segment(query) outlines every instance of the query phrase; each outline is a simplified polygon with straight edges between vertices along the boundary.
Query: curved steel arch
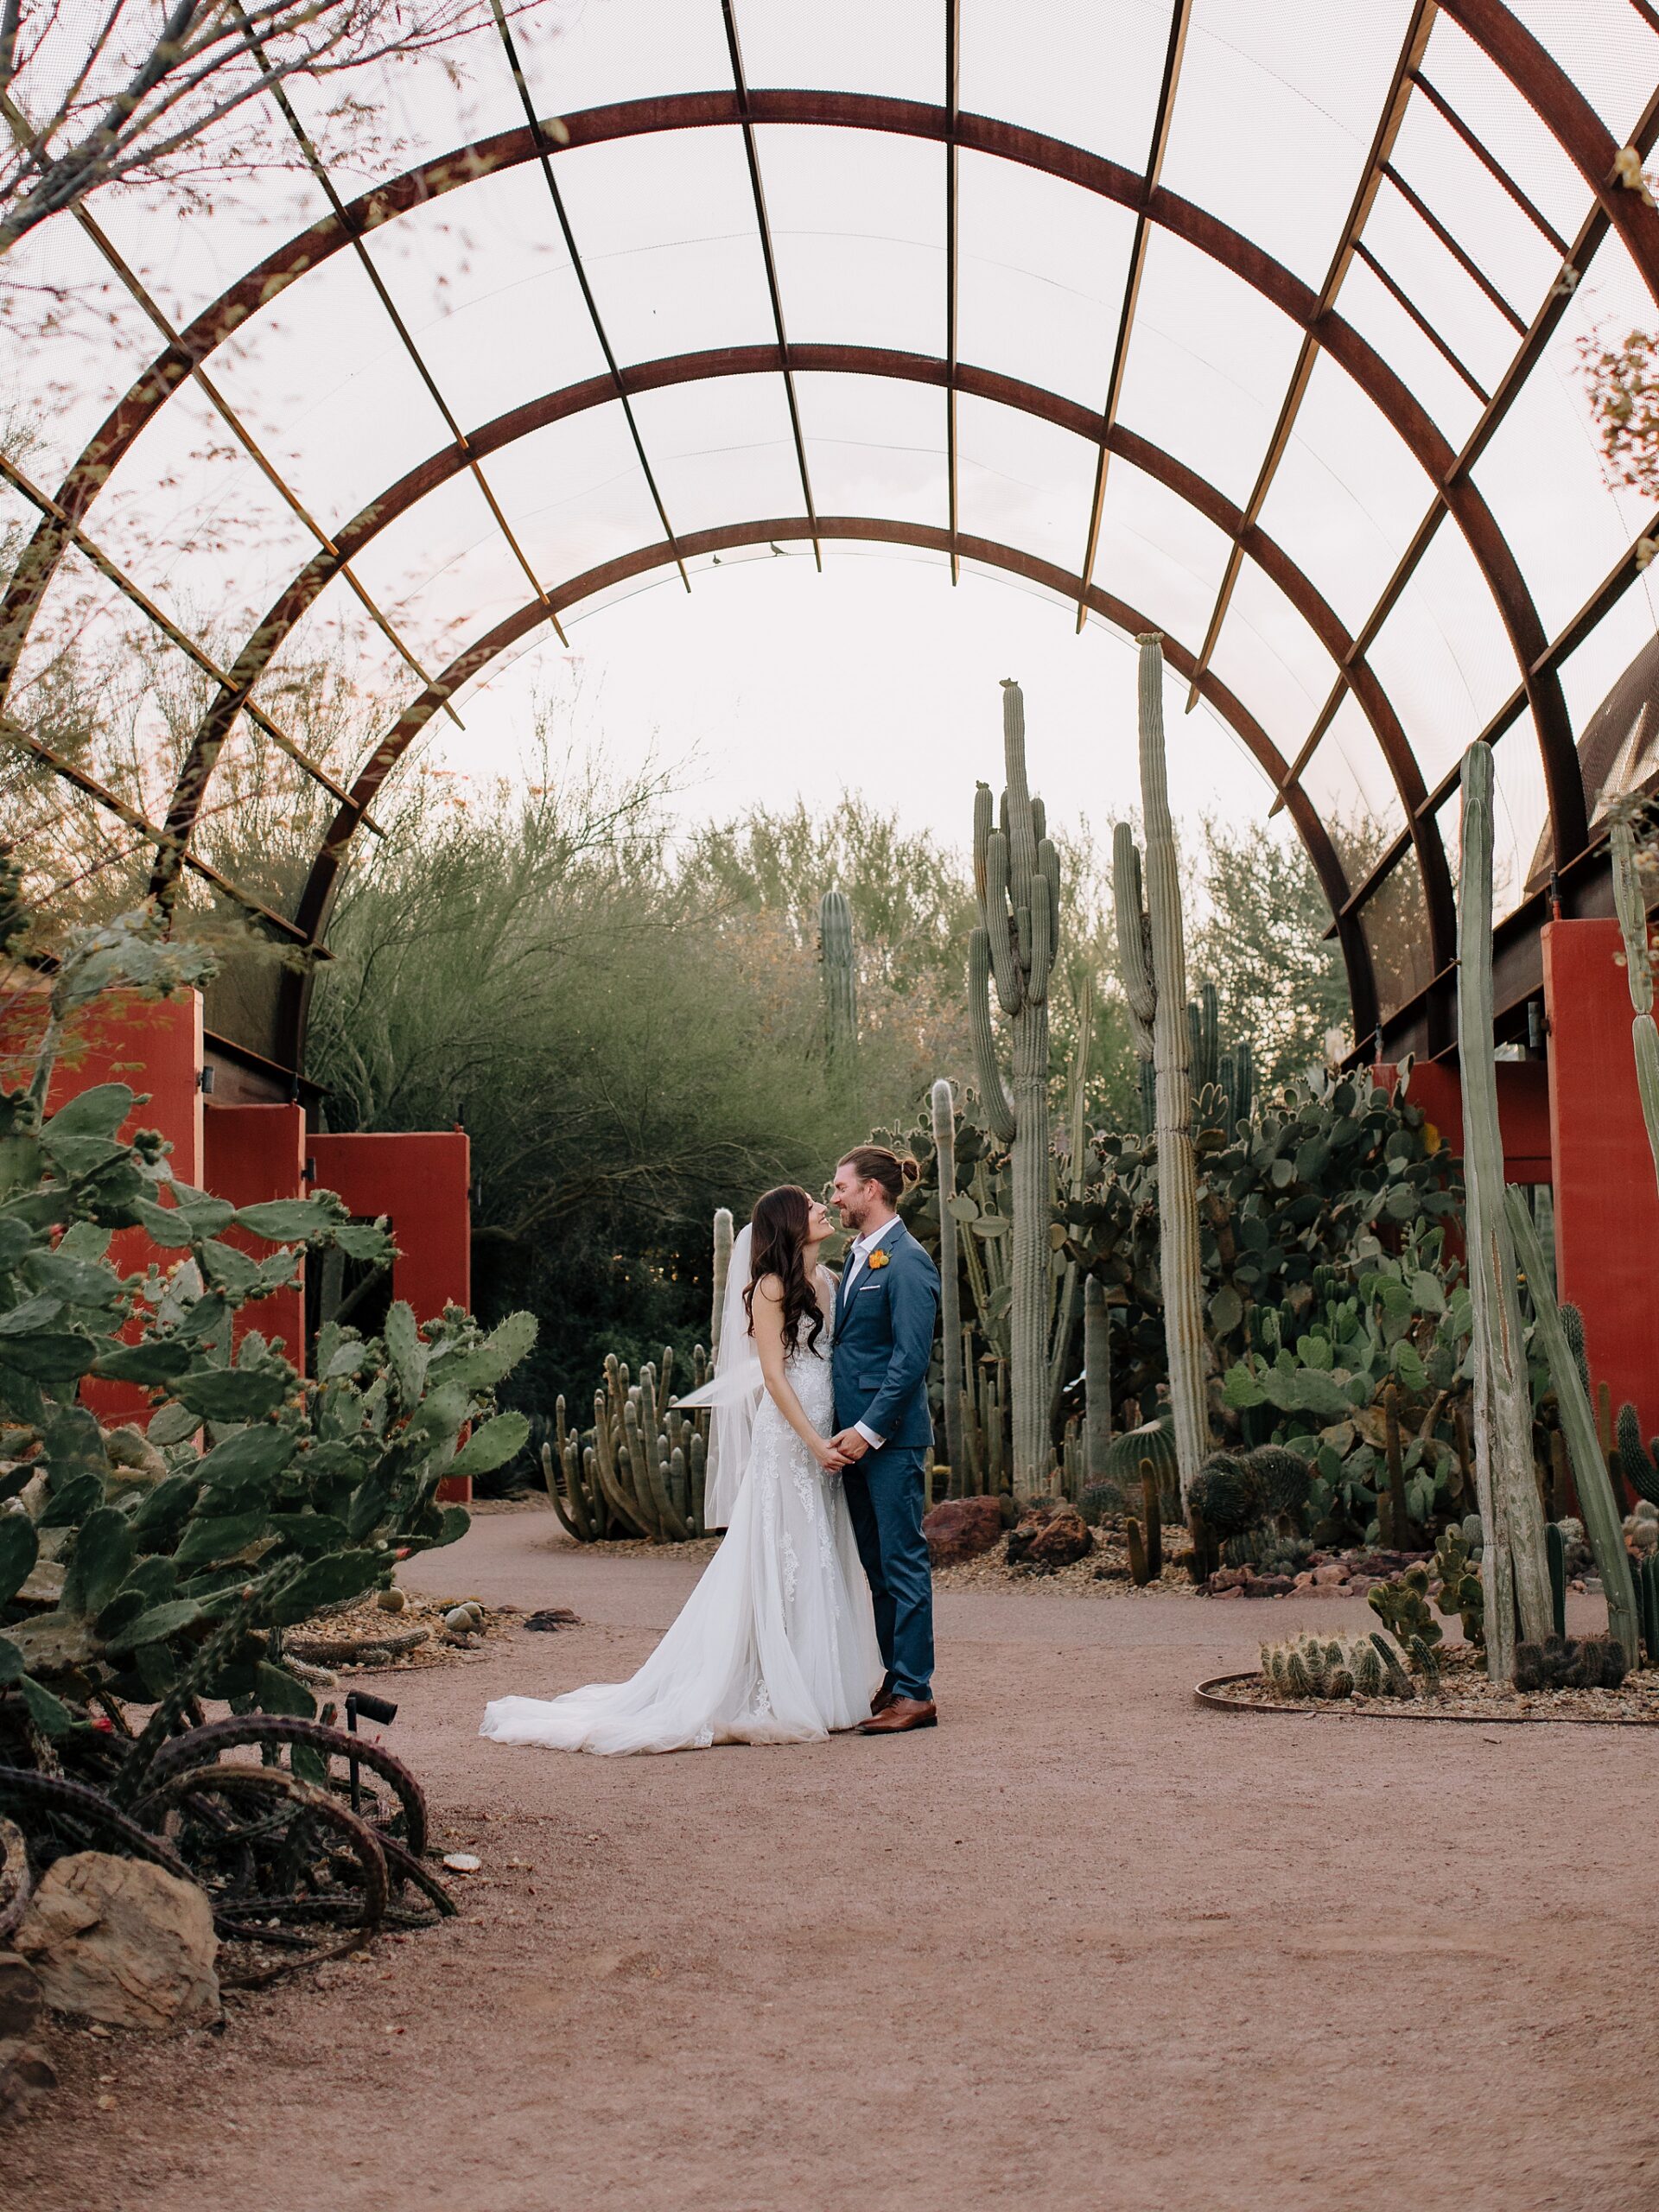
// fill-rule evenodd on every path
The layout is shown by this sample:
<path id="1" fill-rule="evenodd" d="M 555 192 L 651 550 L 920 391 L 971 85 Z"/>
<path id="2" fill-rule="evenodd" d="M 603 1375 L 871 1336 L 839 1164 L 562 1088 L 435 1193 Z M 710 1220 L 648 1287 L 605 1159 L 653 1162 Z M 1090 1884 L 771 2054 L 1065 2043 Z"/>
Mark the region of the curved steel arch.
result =
<path id="1" fill-rule="evenodd" d="M 431 455 L 378 495 L 335 535 L 335 553 L 318 552 L 294 578 L 251 635 L 205 714 L 180 772 L 165 826 L 181 850 L 192 836 L 219 753 L 248 696 L 295 626 L 346 563 L 355 559 L 379 532 L 470 465 L 552 423 L 614 400 L 612 379 L 602 374 L 518 405 Z M 1368 718 L 1400 791 L 1424 883 L 1433 973 L 1448 965 L 1455 951 L 1455 910 L 1444 849 L 1421 809 L 1427 794 L 1415 759 L 1387 692 L 1362 655 L 1348 660 L 1353 639 L 1312 580 L 1258 524 L 1249 524 L 1233 501 L 1175 457 L 1120 424 L 1107 429 L 1108 449 L 1162 484 L 1236 542 L 1281 590 L 1324 645 Z M 1039 417 L 1098 446 L 1102 418 L 1077 402 L 1000 372 L 934 357 L 856 346 L 765 344 L 666 357 L 629 370 L 630 386 L 635 393 L 708 378 L 791 372 L 874 375 L 956 390 Z M 164 847 L 158 853 L 152 887 L 164 893 L 178 872 L 178 851 Z"/>
<path id="2" fill-rule="evenodd" d="M 1558 866 L 1581 849 L 1588 837 L 1586 801 L 1563 695 L 1554 665 L 1542 662 L 1547 640 L 1528 586 L 1503 532 L 1472 481 L 1453 473 L 1454 452 L 1407 386 L 1349 323 L 1320 308 L 1313 289 L 1214 215 L 1107 158 L 991 118 L 887 97 L 828 92 L 750 91 L 746 109 L 734 92 L 681 94 L 583 111 L 564 119 L 571 148 L 677 129 L 769 123 L 871 130 L 950 143 L 1030 167 L 1136 210 L 1250 284 L 1336 359 L 1376 406 L 1445 498 L 1491 592 L 1515 654 L 1539 742 Z M 200 359 L 301 276 L 366 232 L 437 195 L 543 155 L 542 134 L 525 126 L 448 154 L 370 192 L 284 244 L 213 303 L 155 361 L 96 433 L 59 491 L 58 504 L 78 522 L 137 434 Z M 0 610 L 0 700 L 3 699 L 18 650 L 68 538 L 60 525 L 48 521 L 30 538 Z M 1490 15 L 1514 22 L 1495 0 L 1459 0 L 1472 35 L 1492 35 Z M 1506 73 L 1522 67 L 1501 41 L 1486 48 Z M 618 397 L 632 389 L 625 369 L 612 385 Z M 1424 823 L 1423 838 L 1439 844 L 1438 824 Z M 1573 157 L 1591 159 L 1580 142 Z"/>
<path id="3" fill-rule="evenodd" d="M 787 539 L 862 542 L 907 546 L 959 556 L 1039 584 L 1072 606 L 1081 598 L 1092 612 L 1132 636 L 1156 627 L 1129 604 L 1053 564 L 1001 543 L 927 525 L 882 518 L 819 516 L 767 518 L 683 535 L 640 548 L 579 575 L 503 620 L 459 654 L 425 691 L 407 707 L 375 749 L 352 785 L 352 803 L 338 811 L 323 842 L 296 910 L 296 920 L 313 944 L 325 933 L 344 856 L 360 817 L 404 753 L 450 695 L 550 617 L 615 585 L 686 557 Z M 1332 912 L 1347 971 L 1357 1036 L 1370 1036 L 1378 1019 L 1376 988 L 1369 947 L 1354 914 L 1345 914 L 1345 876 L 1328 832 L 1306 794 L 1295 786 L 1287 802 Z M 1202 694 L 1236 733 L 1269 779 L 1282 781 L 1286 763 L 1272 740 L 1235 695 L 1208 670 L 1200 671 L 1192 650 L 1165 633 L 1165 657 L 1179 675 L 1198 680 Z M 280 988 L 276 1058 L 301 1069 L 313 973 L 308 963 L 302 973 L 285 969 Z"/>

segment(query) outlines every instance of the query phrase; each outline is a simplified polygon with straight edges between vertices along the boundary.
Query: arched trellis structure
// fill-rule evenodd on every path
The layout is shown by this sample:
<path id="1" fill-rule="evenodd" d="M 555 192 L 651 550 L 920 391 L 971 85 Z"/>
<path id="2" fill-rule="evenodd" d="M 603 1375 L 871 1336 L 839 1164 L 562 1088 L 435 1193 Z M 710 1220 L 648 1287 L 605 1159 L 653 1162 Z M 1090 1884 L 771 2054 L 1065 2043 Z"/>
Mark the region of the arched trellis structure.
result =
<path id="1" fill-rule="evenodd" d="M 1430 1046 L 1443 1040 L 1441 988 L 1454 948 L 1451 875 L 1436 815 L 1446 779 L 1431 785 L 1374 647 L 1444 518 L 1454 524 L 1497 618 L 1513 665 L 1513 687 L 1487 723 L 1493 734 L 1523 715 L 1538 747 L 1555 871 L 1568 882 L 1590 844 L 1590 812 L 1560 668 L 1635 573 L 1628 558 L 1552 639 L 1523 563 L 1475 474 L 1560 323 L 1575 286 L 1611 233 L 1651 299 L 1659 299 L 1659 213 L 1618 164 L 1619 143 L 1573 75 L 1501 0 L 1417 0 L 1395 10 L 1401 35 L 1351 203 L 1323 284 L 1312 283 L 1213 210 L 1163 181 L 1189 41 L 1205 33 L 1204 0 L 1173 0 L 1147 162 L 1141 168 L 957 101 L 962 0 L 944 0 L 944 99 L 752 84 L 737 35 L 741 8 L 722 5 L 732 86 L 591 105 L 563 118 L 559 149 L 533 107 L 511 33 L 501 28 L 527 122 L 431 157 L 351 201 L 336 192 L 295 121 L 331 207 L 175 330 L 138 289 L 168 339 L 62 477 L 0 603 L 0 686 L 9 685 L 67 548 L 94 550 L 96 501 L 178 393 L 199 385 L 254 449 L 207 378 L 215 353 L 335 258 L 405 218 L 528 164 L 542 169 L 607 363 L 606 372 L 519 404 L 478 427 L 455 435 L 330 531 L 306 518 L 320 543 L 228 666 L 184 760 L 158 846 L 154 883 L 165 891 L 187 861 L 224 741 L 302 616 L 342 577 L 367 601 L 350 567 L 389 525 L 466 470 L 475 474 L 537 596 L 431 675 L 374 751 L 334 820 L 286 933 L 321 943 L 341 857 L 386 773 L 417 730 L 506 647 L 626 578 L 771 537 L 916 545 L 1025 576 L 1120 628 L 1162 627 L 1171 634 L 1170 660 L 1253 753 L 1307 843 L 1346 957 L 1357 1033 L 1410 1012 Z M 624 363 L 607 337 L 557 185 L 558 163 L 585 150 L 723 132 L 742 135 L 776 339 Z M 938 356 L 844 343 L 791 342 L 762 178 L 767 132 L 863 132 L 944 149 L 947 205 L 946 346 Z M 1033 173 L 1132 215 L 1134 237 L 1102 409 L 960 357 L 957 164 L 964 155 Z M 1248 499 L 1236 497 L 1119 416 L 1149 239 L 1174 239 L 1267 303 L 1298 338 L 1298 359 Z M 1363 621 L 1344 621 L 1321 577 L 1276 538 L 1265 517 L 1315 362 L 1324 358 L 1351 380 L 1425 479 L 1430 508 Z M 620 401 L 665 535 L 556 583 L 531 569 L 484 480 L 483 464 L 538 430 Z M 804 512 L 675 533 L 632 406 L 647 393 L 737 376 L 779 377 L 788 396 Z M 942 529 L 874 514 L 823 517 L 813 497 L 797 385 L 827 374 L 937 386 L 949 410 L 949 525 Z M 1069 432 L 1096 455 L 1089 531 L 1075 570 L 960 524 L 957 403 L 966 396 Z M 1408 110 L 1425 101 L 1444 113 L 1560 252 L 1546 295 L 1523 316 L 1394 165 Z M 1227 562 L 1204 633 L 1179 637 L 1158 608 L 1095 581 L 1103 500 L 1110 462 L 1140 470 L 1225 541 Z M 1446 20 L 1527 104 L 1581 180 L 1587 202 L 1576 236 L 1560 235 L 1432 80 L 1437 17 Z M 1308 732 L 1281 739 L 1213 667 L 1240 574 L 1248 569 L 1280 592 L 1330 660 L 1331 694 Z M 1411 199 L 1438 239 L 1503 313 L 1520 339 L 1502 373 L 1484 382 L 1378 259 L 1364 235 L 1384 180 Z M 1346 698 L 1363 717 L 1388 772 L 1399 830 L 1353 881 L 1303 780 Z M 1334 302 L 1358 264 L 1376 270 L 1407 313 L 1483 402 L 1473 426 L 1456 440 L 1409 378 Z M 1421 887 L 1425 985 L 1411 1006 L 1381 1003 L 1367 924 L 1408 852 Z M 275 1041 L 278 1058 L 298 1065 L 306 989 L 286 986 Z M 1643 154 L 1659 126 L 1659 98 L 1647 99 L 1629 139 Z M 403 324 L 398 328 L 435 397 L 437 388 Z M 1658 24 L 1649 81 L 1659 79 Z"/>

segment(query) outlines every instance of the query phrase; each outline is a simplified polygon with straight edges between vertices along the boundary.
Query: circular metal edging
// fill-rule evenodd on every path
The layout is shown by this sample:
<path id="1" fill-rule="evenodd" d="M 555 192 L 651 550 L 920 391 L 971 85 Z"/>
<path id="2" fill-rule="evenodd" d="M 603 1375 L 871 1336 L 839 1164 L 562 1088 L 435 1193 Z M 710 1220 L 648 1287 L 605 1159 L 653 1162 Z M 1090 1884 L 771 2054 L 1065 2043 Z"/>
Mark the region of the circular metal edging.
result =
<path id="1" fill-rule="evenodd" d="M 1401 1703 L 1394 1706 L 1347 1706 L 1351 1718 L 1486 1726 L 1531 1726 L 1567 1725 L 1650 1729 L 1659 1726 L 1659 1712 L 1649 1719 L 1620 1716 L 1599 1717 L 1575 1713 L 1456 1713 Z M 1338 1701 L 1299 1705 L 1273 1705 L 1225 1694 L 1231 1686 L 1261 1680 L 1259 1674 L 1250 1671 L 1211 1677 L 1194 1687 L 1193 1696 L 1199 1705 L 1222 1713 L 1287 1717 L 1312 1717 L 1336 1710 Z"/>

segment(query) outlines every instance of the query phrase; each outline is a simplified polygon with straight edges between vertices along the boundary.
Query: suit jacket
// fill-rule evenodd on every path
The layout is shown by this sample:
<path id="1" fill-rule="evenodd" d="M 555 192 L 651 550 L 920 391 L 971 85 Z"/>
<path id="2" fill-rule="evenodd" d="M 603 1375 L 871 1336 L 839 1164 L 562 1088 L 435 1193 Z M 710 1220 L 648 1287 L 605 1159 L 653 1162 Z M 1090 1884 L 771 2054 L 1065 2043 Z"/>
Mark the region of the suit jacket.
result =
<path id="1" fill-rule="evenodd" d="M 849 1290 L 837 1289 L 833 1364 L 836 1419 L 840 1428 L 862 1421 L 888 1443 L 920 1448 L 932 1441 L 932 1425 L 926 1395 L 926 1380 L 938 1314 L 940 1287 L 938 1273 L 926 1251 L 899 1222 L 877 1249 L 887 1255 L 887 1264 L 873 1268 L 867 1261 Z"/>

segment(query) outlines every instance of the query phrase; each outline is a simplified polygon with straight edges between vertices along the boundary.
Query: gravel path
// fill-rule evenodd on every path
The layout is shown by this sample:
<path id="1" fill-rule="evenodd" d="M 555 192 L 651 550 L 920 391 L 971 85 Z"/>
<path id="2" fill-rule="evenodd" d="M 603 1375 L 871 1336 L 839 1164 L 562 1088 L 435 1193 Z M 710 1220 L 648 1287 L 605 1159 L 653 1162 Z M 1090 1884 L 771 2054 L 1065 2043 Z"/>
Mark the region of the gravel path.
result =
<path id="1" fill-rule="evenodd" d="M 1119 2212 L 1375 2212 L 1419 2202 L 1477 2212 L 1643 2212 L 1659 2206 L 1659 2162 L 1643 2068 L 1656 2009 L 1645 1967 L 1656 1743 L 1637 1731 L 1347 1726 L 1202 1713 L 1189 1698 L 1198 1677 L 1249 1662 L 1260 1635 L 1359 1617 L 1352 1601 L 1095 1603 L 1053 1592 L 948 1595 L 940 1605 L 942 1726 L 919 1737 L 612 1762 L 488 1745 L 474 1732 L 486 1696 L 556 1690 L 637 1665 L 693 1579 L 677 1558 L 584 1559 L 537 1513 L 484 1516 L 461 1548 L 423 1564 L 426 1589 L 577 1610 L 584 1626 L 551 1637 L 519 1631 L 455 1666 L 389 1680 L 403 1707 L 387 1738 L 423 1774 L 447 1840 L 480 1853 L 465 1921 L 264 1997 L 234 2000 L 227 2033 L 160 2044 L 60 2037 L 65 2088 L 29 2126 L 0 2138 L 0 2203 L 46 2212 L 965 2212 L 1007 2205 Z"/>

